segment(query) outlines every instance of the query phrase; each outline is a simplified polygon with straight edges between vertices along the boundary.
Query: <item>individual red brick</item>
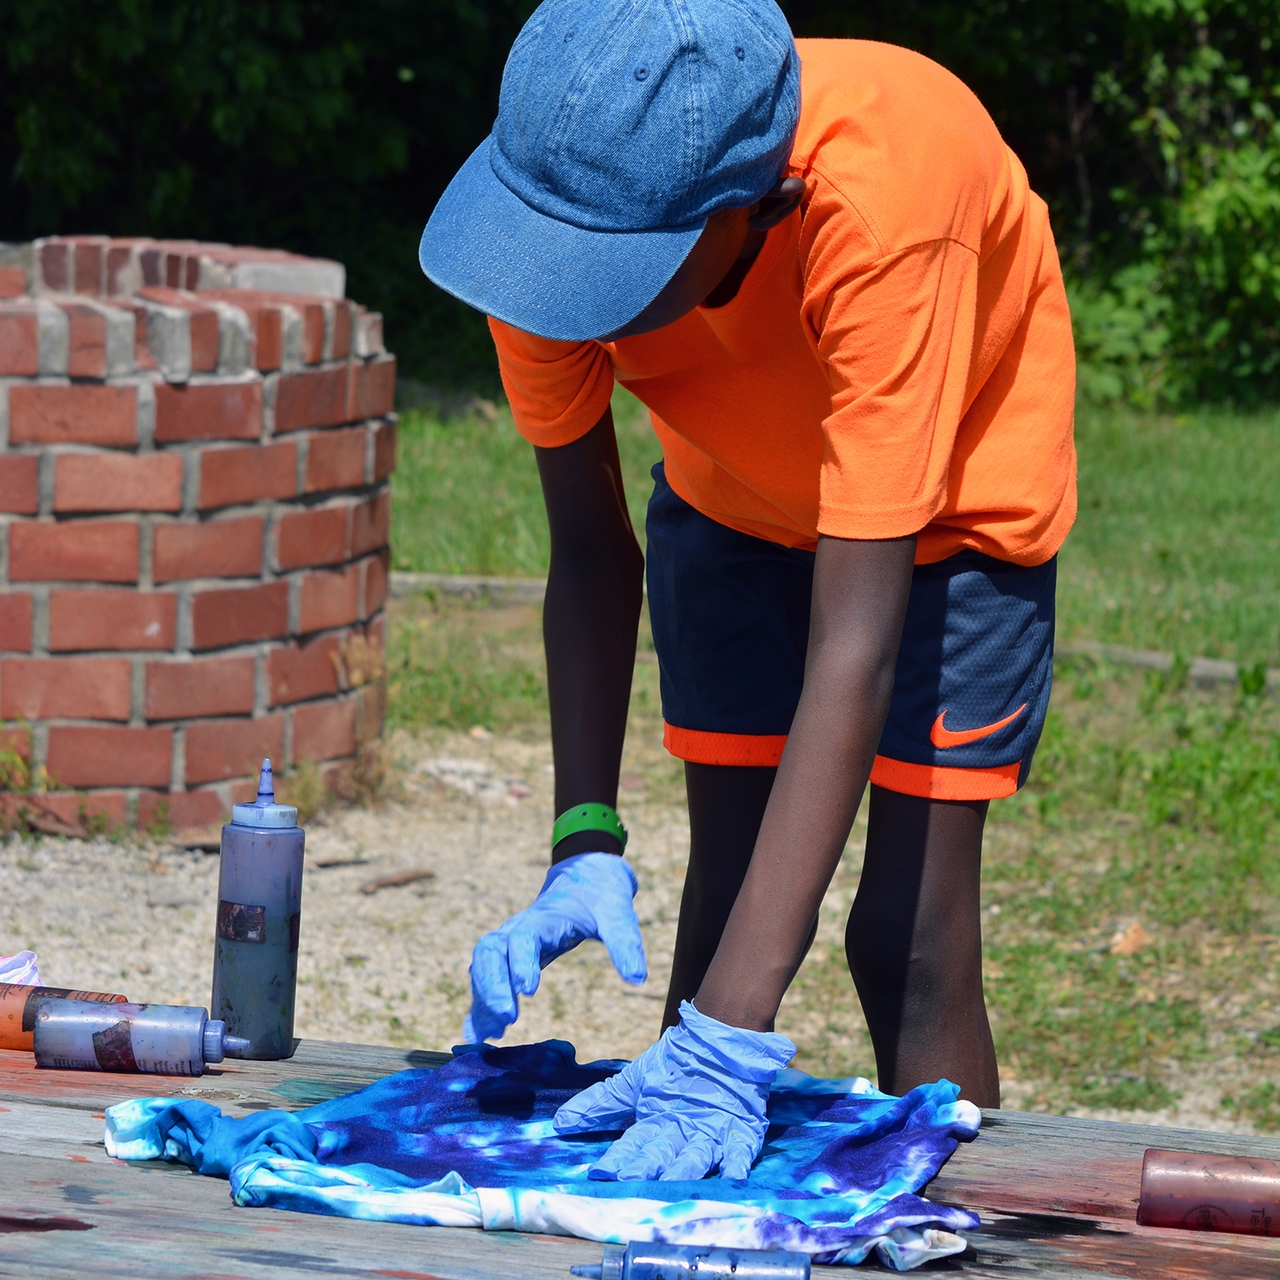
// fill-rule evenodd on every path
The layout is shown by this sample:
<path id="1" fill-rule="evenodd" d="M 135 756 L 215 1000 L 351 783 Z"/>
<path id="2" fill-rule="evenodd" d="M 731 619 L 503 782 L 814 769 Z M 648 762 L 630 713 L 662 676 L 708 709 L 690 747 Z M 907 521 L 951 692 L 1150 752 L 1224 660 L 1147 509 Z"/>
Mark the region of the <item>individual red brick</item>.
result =
<path id="1" fill-rule="evenodd" d="M 360 566 L 354 564 L 338 571 L 307 573 L 301 584 L 298 630 L 303 635 L 347 625 L 356 621 L 360 616 Z"/>
<path id="2" fill-rule="evenodd" d="M 27 291 L 26 272 L 22 266 L 9 264 L 11 265 L 0 265 L 0 298 L 9 298 L 23 296 Z"/>
<path id="3" fill-rule="evenodd" d="M 383 607 L 388 593 L 388 585 L 387 553 L 373 557 L 363 563 L 365 571 L 362 616 L 368 618 Z"/>
<path id="4" fill-rule="evenodd" d="M 207 721 L 188 725 L 186 729 L 186 780 L 189 785 L 219 781 L 256 772 L 264 756 L 280 762 L 283 755 L 285 722 L 283 714 L 275 714 L 256 719 L 239 719 Z"/>
<path id="5" fill-rule="evenodd" d="M 155 438 L 158 443 L 211 439 L 258 439 L 261 432 L 262 400 L 262 383 L 256 380 L 250 381 L 177 384 L 161 383 L 156 386 L 156 419 Z"/>
<path id="6" fill-rule="evenodd" d="M 243 518 L 194 523 L 157 524 L 154 528 L 153 579 L 158 583 L 182 579 L 217 577 L 256 577 L 261 574 L 264 519 L 261 515 Z"/>
<path id="7" fill-rule="evenodd" d="M 31 515 L 37 512 L 39 503 L 38 484 L 38 458 L 34 455 L 0 454 L 0 512 Z"/>
<path id="8" fill-rule="evenodd" d="M 39 373 L 38 312 L 33 303 L 0 305 L 0 376 L 35 376 Z"/>
<path id="9" fill-rule="evenodd" d="M 378 423 L 373 429 L 374 435 L 374 469 L 373 482 L 378 483 L 387 478 L 394 469 L 396 445 L 396 424 L 392 422 Z"/>
<path id="10" fill-rule="evenodd" d="M 300 315 L 302 323 L 302 357 L 305 364 L 317 364 L 324 359 L 325 299 L 303 294 L 265 294 L 264 296 L 279 305 L 289 306 Z"/>
<path id="11" fill-rule="evenodd" d="M 128 817 L 128 796 L 124 791 L 66 792 L 51 791 L 34 795 L 0 796 L 0 802 L 7 801 L 3 810 L 13 814 L 24 808 L 29 818 L 38 824 L 60 823 L 66 830 L 55 833 L 68 835 L 83 834 L 85 820 L 106 818 L 111 826 L 118 826 L 126 822 Z"/>
<path id="12" fill-rule="evenodd" d="M 53 590 L 50 594 L 49 649 L 54 652 L 105 650 L 165 650 L 174 648 L 176 621 L 176 596 L 171 592 L 127 591 L 123 590 L 81 591 Z"/>
<path id="13" fill-rule="evenodd" d="M 386 621 L 385 614 L 380 614 L 369 622 L 365 629 L 365 636 L 368 643 L 379 651 L 385 651 L 386 643 Z"/>
<path id="14" fill-rule="evenodd" d="M 84 303 L 62 302 L 59 307 L 69 318 L 69 354 L 68 373 L 71 377 L 104 378 L 107 371 L 106 348 L 106 320 L 103 314 L 95 308 Z"/>
<path id="15" fill-rule="evenodd" d="M 69 246 L 65 239 L 51 239 L 39 247 L 40 277 L 46 289 L 53 292 L 68 292 L 72 290 L 74 277 L 70 259 Z"/>
<path id="16" fill-rule="evenodd" d="M 131 454 L 100 453 L 96 454 L 64 454 L 58 457 L 55 475 L 54 508 L 60 512 L 179 511 L 182 503 L 183 459 L 178 453 Z"/>
<path id="17" fill-rule="evenodd" d="M 198 717 L 250 714 L 254 706 L 256 671 L 256 659 L 249 655 L 169 662 L 148 662 L 146 668 L 145 716 L 149 721 Z"/>
<path id="18" fill-rule="evenodd" d="M 281 375 L 277 389 L 274 431 L 280 433 L 299 429 L 338 425 L 348 420 L 346 412 L 348 364 L 328 368 Z"/>
<path id="19" fill-rule="evenodd" d="M 192 601 L 193 648 L 199 650 L 279 638 L 288 632 L 288 583 L 281 581 L 247 587 L 195 591 Z"/>
<path id="20" fill-rule="evenodd" d="M 389 537 L 390 505 L 390 493 L 385 491 L 362 502 L 356 506 L 353 517 L 351 544 L 351 555 L 360 556 L 386 545 Z"/>
<path id="21" fill-rule="evenodd" d="M 366 432 L 363 428 L 355 427 L 314 434 L 310 436 L 305 477 L 305 491 L 313 492 L 358 487 L 365 483 Z"/>
<path id="22" fill-rule="evenodd" d="M 293 715 L 293 754 L 295 760 L 321 761 L 351 755 L 356 748 L 357 698 L 349 697 L 338 701 L 329 701 L 306 704 L 295 708 Z"/>
<path id="23" fill-rule="evenodd" d="M 137 442 L 137 389 L 131 386 L 79 385 L 13 385 L 9 391 L 9 444 L 86 444 L 113 447 L 134 447 Z"/>
<path id="24" fill-rule="evenodd" d="M 128 659 L 58 658 L 8 659 L 0 662 L 0 718 L 29 720 L 63 718 L 128 721 L 130 716 L 131 696 L 131 663 Z"/>
<path id="25" fill-rule="evenodd" d="M 281 499 L 295 497 L 297 490 L 297 444 L 289 440 L 260 446 L 202 450 L 200 457 L 199 507 L 205 509 L 256 502 L 269 498 Z"/>
<path id="26" fill-rule="evenodd" d="M 110 296 L 131 293 L 134 282 L 132 272 L 132 242 L 124 242 L 116 241 L 107 249 L 105 293 Z"/>
<path id="27" fill-rule="evenodd" d="M 97 727 L 52 726 L 49 730 L 47 768 L 60 787 L 163 786 L 169 785 L 172 744 L 171 728 Z"/>
<path id="28" fill-rule="evenodd" d="M 211 372 L 217 369 L 219 353 L 219 315 L 217 310 L 200 301 L 198 297 L 183 290 L 157 286 L 144 288 L 139 291 L 139 296 L 164 305 L 178 308 L 188 313 L 191 348 L 191 369 L 197 372 Z"/>
<path id="29" fill-rule="evenodd" d="M 271 704 L 278 705 L 338 693 L 339 689 L 337 661 L 342 637 L 335 634 L 316 638 L 301 645 L 293 643 L 271 650 L 267 666 Z"/>
<path id="30" fill-rule="evenodd" d="M 241 309 L 248 318 L 254 338 L 254 366 L 263 372 L 277 369 L 281 366 L 283 355 L 284 314 L 282 305 L 257 291 L 228 289 L 207 291 L 200 296 L 227 302 Z"/>
<path id="31" fill-rule="evenodd" d="M 105 237 L 74 237 L 72 245 L 72 264 L 74 275 L 74 291 L 80 295 L 97 296 L 102 292 L 102 276 L 103 254 L 110 241 Z"/>
<path id="32" fill-rule="evenodd" d="M 332 351 L 331 355 L 334 360 L 345 360 L 350 354 L 353 325 L 353 304 L 341 298 L 335 303 Z"/>
<path id="33" fill-rule="evenodd" d="M 346 420 L 353 421 L 382 416 L 390 412 L 394 406 L 396 363 L 395 356 L 381 356 L 367 362 L 357 361 L 352 364 Z"/>
<path id="34" fill-rule="evenodd" d="M 164 820 L 174 832 L 201 830 L 219 826 L 230 816 L 230 808 L 216 788 L 202 788 L 190 791 L 146 792 L 139 796 L 137 815 L 138 826 L 146 828 Z"/>
<path id="35" fill-rule="evenodd" d="M 282 570 L 338 563 L 347 559 L 349 505 L 286 513 L 280 520 L 277 529 L 277 567 Z"/>
<path id="36" fill-rule="evenodd" d="M 135 523 L 112 521 L 77 521 L 64 523 L 21 522 L 10 525 L 9 534 L 10 581 L 74 581 L 120 583 L 136 583 L 138 575 L 139 528 Z"/>
<path id="37" fill-rule="evenodd" d="M 32 595 L 24 592 L 1 592 L 0 597 L 0 651 L 29 652 L 32 646 L 32 622 L 33 618 Z"/>
<path id="38" fill-rule="evenodd" d="M 109 304 L 116 309 L 130 312 L 134 318 L 134 348 L 133 357 L 135 366 L 139 369 L 155 369 L 157 365 L 156 359 L 150 348 L 147 308 L 134 298 L 112 295 Z"/>

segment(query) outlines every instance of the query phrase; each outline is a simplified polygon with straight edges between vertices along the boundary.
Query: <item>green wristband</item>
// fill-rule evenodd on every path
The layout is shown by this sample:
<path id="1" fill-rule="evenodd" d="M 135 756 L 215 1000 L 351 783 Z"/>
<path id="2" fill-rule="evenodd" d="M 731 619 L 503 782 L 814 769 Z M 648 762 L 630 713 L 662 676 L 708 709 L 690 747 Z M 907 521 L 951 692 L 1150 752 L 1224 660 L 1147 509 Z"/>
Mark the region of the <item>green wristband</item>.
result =
<path id="1" fill-rule="evenodd" d="M 605 833 L 617 838 L 625 851 L 628 834 L 615 809 L 607 805 L 596 803 L 589 803 L 576 806 L 566 811 L 557 818 L 553 826 L 552 837 L 552 848 L 569 835 L 582 831 L 593 831 Z"/>

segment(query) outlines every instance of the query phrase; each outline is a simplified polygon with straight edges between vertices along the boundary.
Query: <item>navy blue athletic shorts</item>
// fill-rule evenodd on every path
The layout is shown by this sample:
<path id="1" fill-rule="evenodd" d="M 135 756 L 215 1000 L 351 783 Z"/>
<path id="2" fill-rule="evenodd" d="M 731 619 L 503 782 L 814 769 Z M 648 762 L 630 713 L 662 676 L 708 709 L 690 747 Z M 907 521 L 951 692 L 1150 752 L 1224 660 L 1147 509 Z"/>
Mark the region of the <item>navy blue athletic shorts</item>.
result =
<path id="1" fill-rule="evenodd" d="M 970 550 L 915 569 L 897 664 L 893 697 L 870 780 L 891 791 L 937 799 L 982 800 L 1012 794 L 1025 782 L 1046 714 L 1051 687 L 1056 558 L 1034 567 L 1016 566 Z M 807 644 L 814 555 L 737 532 L 703 515 L 673 492 L 659 463 L 646 523 L 648 604 L 660 670 L 665 745 L 676 757 L 699 764 L 777 766 L 801 693 Z"/>

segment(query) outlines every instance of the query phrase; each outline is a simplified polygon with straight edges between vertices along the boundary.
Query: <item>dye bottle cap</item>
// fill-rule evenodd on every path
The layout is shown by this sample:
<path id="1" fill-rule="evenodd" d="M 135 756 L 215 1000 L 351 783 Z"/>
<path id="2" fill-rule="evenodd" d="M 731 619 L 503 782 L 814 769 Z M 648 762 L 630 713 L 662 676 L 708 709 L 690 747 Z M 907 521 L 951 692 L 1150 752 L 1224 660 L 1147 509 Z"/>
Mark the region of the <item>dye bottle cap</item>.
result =
<path id="1" fill-rule="evenodd" d="M 274 788 L 271 759 L 265 758 L 262 765 L 257 798 L 254 803 L 233 805 L 232 824 L 241 826 L 272 829 L 297 827 L 297 809 L 293 806 L 275 804 Z"/>
<path id="2" fill-rule="evenodd" d="M 251 1040 L 226 1034 L 225 1020 L 209 1019 L 204 1023 L 202 1048 L 204 1061 L 208 1064 L 222 1062 L 227 1053 L 236 1054 L 246 1052 L 251 1046 Z"/>

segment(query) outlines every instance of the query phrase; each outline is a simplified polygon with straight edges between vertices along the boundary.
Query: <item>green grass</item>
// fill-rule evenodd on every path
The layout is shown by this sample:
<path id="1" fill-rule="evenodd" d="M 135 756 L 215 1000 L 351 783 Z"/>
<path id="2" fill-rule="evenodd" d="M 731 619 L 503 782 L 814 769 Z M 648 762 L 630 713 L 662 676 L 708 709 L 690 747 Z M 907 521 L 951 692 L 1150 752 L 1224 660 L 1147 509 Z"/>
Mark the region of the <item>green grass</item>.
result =
<path id="1" fill-rule="evenodd" d="M 521 730 L 532 727 L 545 734 L 548 720 L 545 668 L 542 654 L 539 611 L 530 607 L 494 610 L 458 598 L 439 597 L 429 594 L 413 597 L 394 610 L 387 657 L 388 700 L 387 716 L 390 726 L 413 729 L 426 727 L 469 728 L 477 725 L 490 730 Z"/>
<path id="2" fill-rule="evenodd" d="M 1159 1109 L 1176 1096 L 1170 1082 L 1210 1056 L 1212 1044 L 1253 1034 L 1252 1048 L 1271 1061 L 1280 1039 L 1252 1023 L 1273 1020 L 1274 942 L 1280 907 L 1280 715 L 1274 705 L 1256 697 L 1195 692 L 1181 679 L 1102 670 L 1080 659 L 1060 663 L 1054 701 L 1029 787 L 1015 799 L 993 806 L 992 821 L 1009 839 L 995 842 L 986 875 L 988 996 L 1002 1059 L 1039 1084 L 1044 1104 Z M 1112 951 L 1115 934 L 1136 920 L 1151 937 L 1133 956 Z M 1223 992 L 1248 998 L 1244 1010 L 1223 1005 Z M 1241 1102 L 1264 1119 L 1265 1105 Z"/>
<path id="3" fill-rule="evenodd" d="M 1280 414 L 1207 410 L 1177 417 L 1082 410 L 1077 425 L 1081 498 L 1079 518 L 1062 554 L 1059 593 L 1060 636 L 1067 640 L 1089 639 L 1231 659 L 1247 666 L 1262 662 L 1280 666 L 1280 459 Z M 549 556 L 546 526 L 531 448 L 519 437 L 504 406 L 491 421 L 479 416 L 446 419 L 416 410 L 403 415 L 393 510 L 393 544 L 396 568 L 439 572 L 542 576 Z M 661 454 L 641 405 L 621 390 L 614 397 L 619 443 L 633 524 L 643 539 L 643 512 L 651 486 L 648 470 Z"/>
<path id="4" fill-rule="evenodd" d="M 1060 628 L 1064 639 L 1082 638 L 1231 659 L 1243 664 L 1280 665 L 1280 502 L 1280 412 L 1245 414 L 1215 408 L 1176 417 L 1082 411 L 1076 424 L 1080 466 L 1080 512 L 1062 555 L 1059 597 Z"/>
<path id="5" fill-rule="evenodd" d="M 505 405 L 490 419 L 480 415 L 446 418 L 419 410 L 404 412 L 399 429 L 397 466 L 393 477 L 392 546 L 396 569 L 462 574 L 542 576 L 547 572 L 550 542 L 532 448 L 519 434 Z M 614 396 L 615 422 L 630 512 L 637 535 L 643 540 L 644 511 L 652 485 L 647 472 L 662 456 L 645 411 L 633 397 L 620 389 Z"/>

